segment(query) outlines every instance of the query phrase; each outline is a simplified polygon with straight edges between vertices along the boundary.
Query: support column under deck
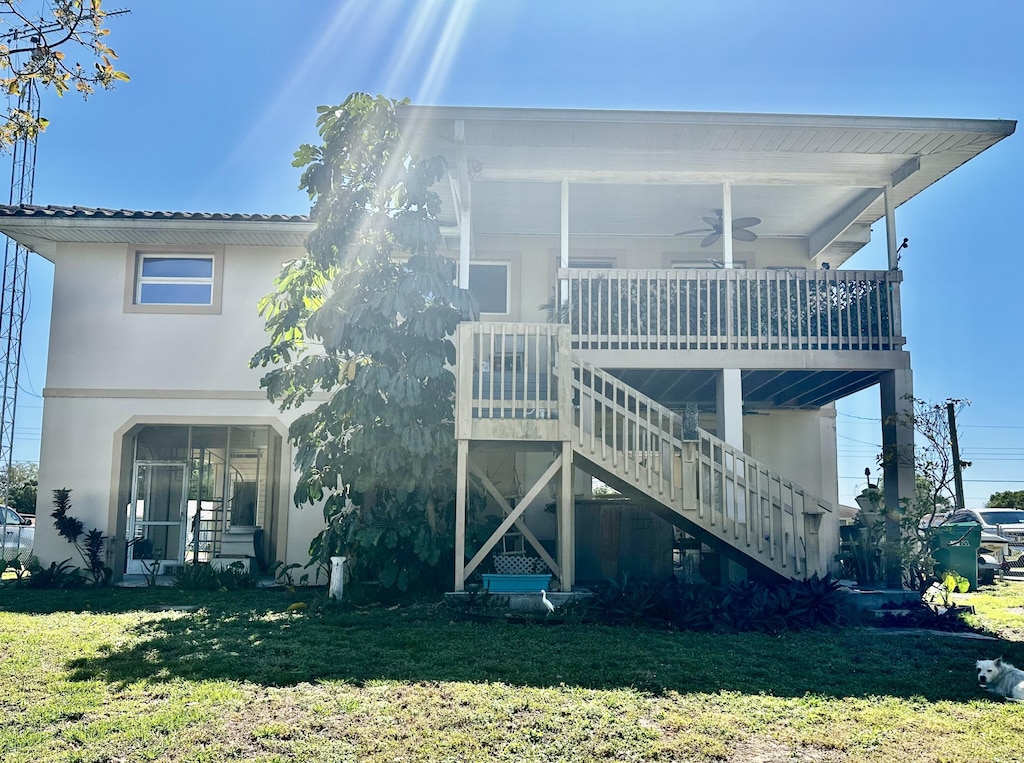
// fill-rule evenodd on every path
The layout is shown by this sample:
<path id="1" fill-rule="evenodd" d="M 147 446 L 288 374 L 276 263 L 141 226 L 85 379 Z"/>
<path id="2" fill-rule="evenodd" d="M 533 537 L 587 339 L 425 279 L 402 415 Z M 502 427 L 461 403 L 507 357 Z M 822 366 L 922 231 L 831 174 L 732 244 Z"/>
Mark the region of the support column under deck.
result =
<path id="1" fill-rule="evenodd" d="M 739 450 L 744 449 L 743 435 L 742 412 L 743 402 L 741 373 L 740 369 L 723 369 L 718 374 L 716 382 L 716 406 L 718 437 Z"/>
<path id="2" fill-rule="evenodd" d="M 558 565 L 561 572 L 560 581 L 562 591 L 569 592 L 574 584 L 575 556 L 575 505 L 572 479 L 573 473 L 572 444 L 563 440 L 561 451 L 561 477 L 558 495 Z"/>
<path id="3" fill-rule="evenodd" d="M 880 378 L 880 402 L 882 425 L 882 465 L 884 492 L 883 500 L 886 507 L 892 509 L 899 507 L 901 498 L 913 500 L 915 492 L 913 405 L 912 371 L 908 368 L 884 372 Z M 892 588 L 902 587 L 901 564 L 897 554 L 886 559 L 886 585 Z M 900 528 L 898 519 L 890 519 L 888 514 L 885 520 L 886 541 L 894 545 L 900 541 Z"/>
<path id="4" fill-rule="evenodd" d="M 468 457 L 469 441 L 461 439 L 457 441 L 457 484 L 455 530 L 455 544 L 454 591 L 463 591 L 465 583 L 465 547 L 466 513 L 468 498 Z"/>

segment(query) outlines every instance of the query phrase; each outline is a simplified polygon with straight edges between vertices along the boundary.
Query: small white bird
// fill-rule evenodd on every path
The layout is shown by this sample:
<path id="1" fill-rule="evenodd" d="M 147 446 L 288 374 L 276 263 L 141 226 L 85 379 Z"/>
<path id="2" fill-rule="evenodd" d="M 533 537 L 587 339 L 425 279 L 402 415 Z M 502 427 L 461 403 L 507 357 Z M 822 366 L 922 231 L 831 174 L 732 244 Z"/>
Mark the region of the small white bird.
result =
<path id="1" fill-rule="evenodd" d="M 543 604 L 549 613 L 555 612 L 555 607 L 547 597 L 546 595 L 546 591 L 542 589 L 540 592 L 541 594 Z"/>

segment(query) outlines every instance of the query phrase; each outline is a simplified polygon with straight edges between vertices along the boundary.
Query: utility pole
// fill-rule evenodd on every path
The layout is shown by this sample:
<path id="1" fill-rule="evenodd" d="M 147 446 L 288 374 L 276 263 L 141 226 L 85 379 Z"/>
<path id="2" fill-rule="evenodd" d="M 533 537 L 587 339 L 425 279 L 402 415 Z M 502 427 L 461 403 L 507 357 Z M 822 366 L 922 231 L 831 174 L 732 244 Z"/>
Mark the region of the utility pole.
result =
<path id="1" fill-rule="evenodd" d="M 952 453 L 956 504 L 955 509 L 965 508 L 965 503 L 962 474 L 962 468 L 959 449 L 956 423 L 955 416 L 955 404 L 952 402 L 947 402 L 947 411 Z"/>

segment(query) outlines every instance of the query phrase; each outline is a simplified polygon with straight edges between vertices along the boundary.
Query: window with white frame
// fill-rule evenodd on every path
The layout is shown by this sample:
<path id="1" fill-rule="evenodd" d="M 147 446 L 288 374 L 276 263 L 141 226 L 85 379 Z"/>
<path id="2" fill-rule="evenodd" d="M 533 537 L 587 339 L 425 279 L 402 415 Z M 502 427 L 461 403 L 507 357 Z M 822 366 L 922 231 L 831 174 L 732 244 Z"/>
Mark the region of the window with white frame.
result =
<path id="1" fill-rule="evenodd" d="M 469 264 L 469 290 L 476 299 L 481 314 L 508 314 L 510 310 L 510 270 L 509 263 L 501 262 L 477 262 Z"/>
<path id="2" fill-rule="evenodd" d="M 151 254 L 139 254 L 138 259 L 134 303 L 140 305 L 210 306 L 214 304 L 214 277 L 215 271 L 213 255 L 155 253 Z"/>
<path id="3" fill-rule="evenodd" d="M 124 311 L 128 313 L 220 314 L 223 285 L 224 252 L 221 247 L 190 247 L 186 249 L 153 246 L 142 248 L 129 248 L 124 291 Z"/>

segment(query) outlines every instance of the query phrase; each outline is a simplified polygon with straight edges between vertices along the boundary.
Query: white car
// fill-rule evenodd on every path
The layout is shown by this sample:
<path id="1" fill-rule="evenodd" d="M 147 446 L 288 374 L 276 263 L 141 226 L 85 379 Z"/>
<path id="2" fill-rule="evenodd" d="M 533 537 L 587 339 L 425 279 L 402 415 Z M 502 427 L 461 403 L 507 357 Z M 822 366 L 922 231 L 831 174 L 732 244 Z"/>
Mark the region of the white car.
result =
<path id="1" fill-rule="evenodd" d="M 0 538 L 0 555 L 4 561 L 8 561 L 19 555 L 22 562 L 27 561 L 33 550 L 35 527 L 31 525 L 31 520 L 24 518 L 8 506 L 0 505 L 0 530 L 3 534 Z"/>
<path id="2" fill-rule="evenodd" d="M 979 553 L 994 555 L 1000 563 L 1005 563 L 1013 567 L 1024 567 L 1024 510 L 1009 508 L 983 508 L 981 509 L 959 509 L 951 513 L 944 522 L 945 524 L 960 523 L 973 523 L 981 525 L 981 541 Z"/>

